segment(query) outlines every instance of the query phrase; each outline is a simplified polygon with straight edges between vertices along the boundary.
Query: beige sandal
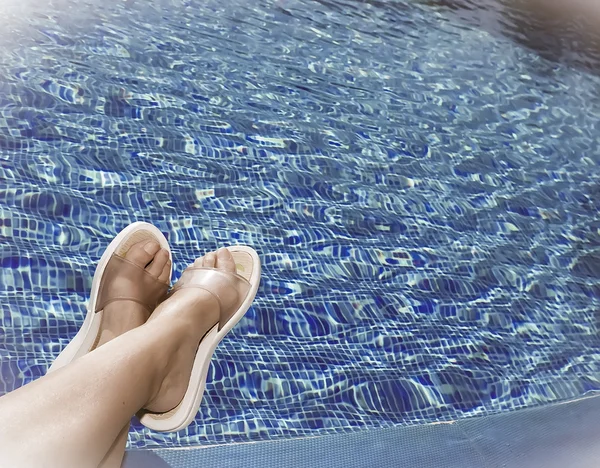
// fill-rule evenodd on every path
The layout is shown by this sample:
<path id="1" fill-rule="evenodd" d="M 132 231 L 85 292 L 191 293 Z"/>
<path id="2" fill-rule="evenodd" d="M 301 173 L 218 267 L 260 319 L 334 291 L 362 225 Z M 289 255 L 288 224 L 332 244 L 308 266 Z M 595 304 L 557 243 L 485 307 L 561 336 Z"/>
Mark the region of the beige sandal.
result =
<path id="1" fill-rule="evenodd" d="M 206 334 L 201 341 L 197 350 L 190 378 L 186 392 L 182 400 L 177 407 L 165 413 L 154 413 L 142 410 L 138 415 L 142 424 L 149 428 L 157 431 L 170 432 L 178 431 L 188 426 L 194 419 L 198 411 L 204 391 L 210 362 L 215 349 L 224 336 L 235 326 L 248 310 L 256 294 L 260 280 L 260 260 L 255 250 L 245 246 L 234 246 L 227 248 L 233 257 L 236 264 L 236 273 L 225 272 L 216 268 L 198 267 L 191 267 L 184 271 L 176 287 L 171 291 L 170 295 L 183 288 L 198 288 L 206 290 L 216 298 L 220 305 L 220 315 L 219 320 Z M 219 297 L 214 291 L 216 286 L 222 286 L 227 285 L 228 297 Z"/>
<path id="2" fill-rule="evenodd" d="M 160 247 L 168 250 L 171 259 L 171 252 L 168 242 L 162 233 L 153 225 L 143 222 L 137 222 L 130 225 L 118 234 L 109 245 L 101 258 L 94 274 L 90 299 L 87 309 L 87 315 L 81 328 L 75 337 L 60 354 L 50 368 L 49 372 L 56 370 L 94 349 L 97 344 L 103 316 L 103 310 L 106 305 L 112 302 L 122 300 L 133 301 L 142 305 L 151 312 L 166 295 L 169 285 L 160 281 L 142 268 L 127 260 L 123 257 L 132 245 L 145 240 L 158 242 Z M 131 288 L 132 279 L 136 287 Z M 126 277 L 129 281 L 121 281 Z"/>

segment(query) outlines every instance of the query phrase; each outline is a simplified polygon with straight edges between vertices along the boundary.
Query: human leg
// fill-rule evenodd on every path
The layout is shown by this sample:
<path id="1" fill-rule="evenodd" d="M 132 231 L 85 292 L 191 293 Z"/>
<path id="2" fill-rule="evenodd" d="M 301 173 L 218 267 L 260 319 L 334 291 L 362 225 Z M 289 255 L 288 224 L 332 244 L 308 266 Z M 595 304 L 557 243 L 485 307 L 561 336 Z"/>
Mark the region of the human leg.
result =
<path id="1" fill-rule="evenodd" d="M 0 465 L 48 467 L 96 467 L 107 458 L 107 453 L 116 448 L 115 442 L 132 415 L 142 408 L 158 412 L 167 411 L 176 406 L 185 392 L 198 343 L 205 333 L 217 323 L 219 318 L 219 303 L 212 294 L 200 289 L 181 290 L 157 308 L 147 323 L 115 338 L 66 366 L 0 399 L 0 414 L 5 423 L 0 426 Z M 205 257 L 203 265 L 233 271 L 235 266 L 230 254 L 225 250 Z M 227 295 L 227 290 L 219 292 L 222 297 Z"/>

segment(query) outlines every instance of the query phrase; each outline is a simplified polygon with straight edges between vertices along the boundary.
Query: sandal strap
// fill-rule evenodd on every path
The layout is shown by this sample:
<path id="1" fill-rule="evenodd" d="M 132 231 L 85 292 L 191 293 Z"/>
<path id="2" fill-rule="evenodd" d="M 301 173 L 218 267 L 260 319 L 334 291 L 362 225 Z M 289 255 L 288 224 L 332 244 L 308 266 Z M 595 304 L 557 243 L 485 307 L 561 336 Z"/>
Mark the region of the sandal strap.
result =
<path id="1" fill-rule="evenodd" d="M 192 267 L 185 270 L 177 283 L 177 287 L 173 288 L 169 294 L 173 294 L 178 290 L 192 287 L 206 290 L 216 298 L 220 307 L 219 325 L 218 330 L 220 330 L 231 318 L 237 311 L 247 296 L 251 288 L 250 284 L 246 279 L 239 275 L 214 268 L 204 267 Z M 227 291 L 221 296 L 215 291 Z"/>
<path id="2" fill-rule="evenodd" d="M 98 312 L 103 309 L 109 304 L 113 302 L 122 300 L 131 301 L 141 304 L 151 313 L 154 309 L 167 293 L 169 285 L 159 280 L 143 268 L 116 254 L 113 254 L 104 270 L 100 284 L 96 305 L 94 312 Z"/>

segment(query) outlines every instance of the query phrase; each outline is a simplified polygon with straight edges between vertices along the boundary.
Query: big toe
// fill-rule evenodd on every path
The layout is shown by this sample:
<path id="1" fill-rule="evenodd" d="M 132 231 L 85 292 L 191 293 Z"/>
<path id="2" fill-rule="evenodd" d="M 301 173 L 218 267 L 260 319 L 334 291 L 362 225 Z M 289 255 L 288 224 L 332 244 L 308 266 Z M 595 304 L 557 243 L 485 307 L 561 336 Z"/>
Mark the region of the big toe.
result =
<path id="1" fill-rule="evenodd" d="M 153 259 L 151 263 L 146 267 L 146 271 L 147 271 L 152 275 L 163 280 L 163 272 L 167 269 L 165 268 L 170 261 L 169 253 L 167 249 L 160 249 L 156 254 Z"/>
<path id="2" fill-rule="evenodd" d="M 216 256 L 215 252 L 208 252 L 202 259 L 202 266 L 205 267 L 210 268 L 214 268 L 216 263 Z"/>
<path id="3" fill-rule="evenodd" d="M 125 255 L 125 258 L 140 267 L 145 268 L 154 258 L 157 253 L 160 249 L 159 243 L 155 241 L 143 241 L 133 245 L 127 252 Z"/>
<path id="4" fill-rule="evenodd" d="M 216 253 L 217 260 L 216 267 L 220 269 L 224 270 L 228 272 L 234 273 L 236 269 L 235 261 L 230 251 L 227 248 L 223 247 L 218 249 Z"/>

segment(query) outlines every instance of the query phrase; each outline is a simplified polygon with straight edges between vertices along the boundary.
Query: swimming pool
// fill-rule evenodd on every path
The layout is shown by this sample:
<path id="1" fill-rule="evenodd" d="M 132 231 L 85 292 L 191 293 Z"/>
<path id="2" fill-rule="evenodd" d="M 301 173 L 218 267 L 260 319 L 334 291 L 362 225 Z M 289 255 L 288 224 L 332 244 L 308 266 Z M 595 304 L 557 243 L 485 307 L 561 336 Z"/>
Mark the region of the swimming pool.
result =
<path id="1" fill-rule="evenodd" d="M 130 437 L 131 447 L 184 446 L 299 437 L 369 428 L 419 424 L 501 412 L 574 398 L 599 389 L 600 205 L 598 130 L 600 78 L 543 59 L 504 38 L 450 20 L 436 9 L 411 2 L 314 2 L 291 0 L 253 2 L 160 0 L 148 5 L 133 1 L 113 3 L 62 1 L 46 7 L 8 1 L 0 42 L 0 233 L 2 266 L 0 288 L 0 394 L 40 376 L 81 325 L 95 263 L 114 234 L 133 220 L 150 220 L 168 236 L 176 261 L 176 277 L 199 252 L 238 242 L 255 246 L 264 264 L 263 280 L 254 307 L 217 350 L 204 401 L 195 423 L 179 434 L 157 434 L 135 425 Z"/>

